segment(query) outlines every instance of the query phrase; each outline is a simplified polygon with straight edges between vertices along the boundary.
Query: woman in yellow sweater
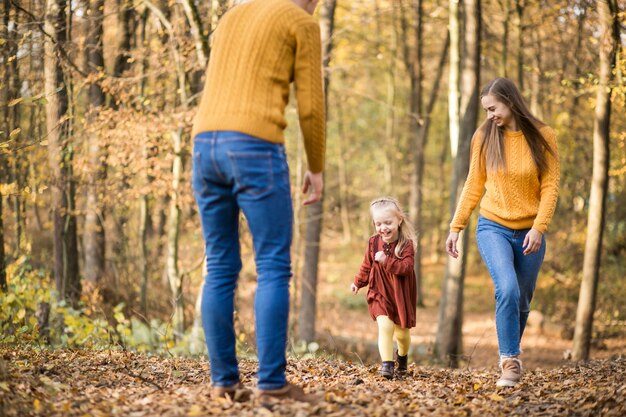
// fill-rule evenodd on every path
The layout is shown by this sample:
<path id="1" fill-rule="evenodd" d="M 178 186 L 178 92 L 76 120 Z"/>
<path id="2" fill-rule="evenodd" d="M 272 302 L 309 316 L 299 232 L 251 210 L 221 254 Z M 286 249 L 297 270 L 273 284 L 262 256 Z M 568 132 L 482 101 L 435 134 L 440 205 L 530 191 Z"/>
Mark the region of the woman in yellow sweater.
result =
<path id="1" fill-rule="evenodd" d="M 494 283 L 496 304 L 496 325 L 502 374 L 496 386 L 514 386 L 520 381 L 522 373 L 521 351 L 520 344 L 530 309 L 530 304 L 546 248 L 544 234 L 556 209 L 559 187 L 560 171 L 556 137 L 553 130 L 531 114 L 515 84 L 506 78 L 496 78 L 487 84 L 481 92 L 481 103 L 488 116 L 472 137 L 470 169 L 451 224 L 445 248 L 450 256 L 458 258 L 457 243 L 460 231 L 464 229 L 473 210 L 480 200 L 480 214 L 476 234 L 478 248 Z"/>

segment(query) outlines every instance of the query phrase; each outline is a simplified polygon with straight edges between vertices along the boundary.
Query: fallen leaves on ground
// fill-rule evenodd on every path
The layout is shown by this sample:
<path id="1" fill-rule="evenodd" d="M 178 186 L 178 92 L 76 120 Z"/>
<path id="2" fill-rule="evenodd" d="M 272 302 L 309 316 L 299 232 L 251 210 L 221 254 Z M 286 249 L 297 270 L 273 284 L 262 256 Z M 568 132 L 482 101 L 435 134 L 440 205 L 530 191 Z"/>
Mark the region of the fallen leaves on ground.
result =
<path id="1" fill-rule="evenodd" d="M 626 416 L 626 358 L 618 357 L 611 359 L 569 364 L 558 368 L 533 370 L 526 373 L 522 383 L 514 388 L 499 388 L 495 387 L 496 371 L 458 370 L 424 367 L 411 363 L 407 377 L 389 381 L 378 376 L 378 367 L 325 359 L 289 360 L 287 371 L 289 380 L 304 387 L 307 392 L 320 394 L 322 401 L 314 405 L 289 401 L 263 406 L 255 396 L 247 402 L 234 402 L 229 399 L 210 398 L 210 379 L 207 361 L 203 359 L 165 358 L 120 351 L 52 350 L 0 345 L 0 415 L 5 416 L 205 416 L 353 416 L 499 416 L 504 415 L 539 416 Z M 242 381 L 247 387 L 255 388 L 257 363 L 243 360 L 240 364 Z"/>

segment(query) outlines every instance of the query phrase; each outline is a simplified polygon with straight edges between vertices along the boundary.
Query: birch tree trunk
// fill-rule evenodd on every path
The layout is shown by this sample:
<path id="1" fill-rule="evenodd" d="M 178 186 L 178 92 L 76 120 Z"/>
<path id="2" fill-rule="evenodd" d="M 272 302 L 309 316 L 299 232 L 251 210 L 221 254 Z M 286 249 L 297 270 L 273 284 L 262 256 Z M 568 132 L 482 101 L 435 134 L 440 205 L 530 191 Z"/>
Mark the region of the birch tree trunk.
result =
<path id="1" fill-rule="evenodd" d="M 616 0 L 598 0 L 597 5 L 600 17 L 601 33 L 599 56 L 600 64 L 598 85 L 597 89 L 593 138 L 593 168 L 587 227 L 587 235 L 583 263 L 583 271 L 577 311 L 572 356 L 573 360 L 587 360 L 589 356 L 593 325 L 593 317 L 595 308 L 601 261 L 602 242 L 605 220 L 606 197 L 609 178 L 608 173 L 610 158 L 610 122 L 613 69 L 615 65 L 615 59 L 619 43 L 619 32 L 617 6 Z"/>
<path id="2" fill-rule="evenodd" d="M 180 218 L 181 209 L 179 205 L 180 189 L 180 182 L 182 175 L 183 164 L 182 157 L 182 128 L 172 132 L 173 147 L 174 157 L 172 167 L 172 191 L 170 195 L 171 199 L 169 208 L 167 240 L 168 253 L 167 258 L 167 271 L 168 279 L 173 298 L 173 325 L 176 339 L 180 339 L 184 333 L 184 303 L 182 291 L 183 280 L 179 270 L 178 261 Z"/>
<path id="3" fill-rule="evenodd" d="M 50 172 L 51 199 L 53 213 L 54 235 L 53 243 L 54 249 L 54 273 L 58 299 L 67 300 L 76 305 L 81 295 L 81 284 L 79 275 L 76 224 L 74 212 L 74 185 L 72 181 L 72 149 L 69 136 L 68 95 L 68 87 L 65 83 L 59 56 L 59 48 L 63 47 L 67 39 L 67 31 L 66 0 L 47 0 L 44 29 L 51 36 L 45 38 L 44 76 L 45 80 L 45 94 L 48 101 L 46 105 L 46 120 L 48 135 L 48 156 Z"/>
<path id="4" fill-rule="evenodd" d="M 322 200 L 309 206 L 306 214 L 305 253 L 302 277 L 301 299 L 298 328 L 298 339 L 309 343 L 315 340 L 317 281 L 319 261 L 320 243 L 323 215 L 323 197 Z M 325 107 L 328 107 L 328 89 L 330 78 L 328 70 L 333 43 L 332 41 L 336 0 L 323 0 L 320 11 L 320 24 L 322 45 L 324 77 Z"/>
<path id="5" fill-rule="evenodd" d="M 454 169 L 451 186 L 450 211 L 452 217 L 456 207 L 469 167 L 469 156 L 471 138 L 474 132 L 478 113 L 480 38 L 481 18 L 480 14 L 481 8 L 480 0 L 465 0 L 464 4 L 465 20 L 463 37 L 465 54 L 461 63 L 462 67 L 461 76 L 461 87 L 456 87 L 460 97 L 460 114 L 451 128 L 458 126 L 457 150 L 454 160 Z M 459 241 L 459 257 L 456 259 L 449 257 L 447 263 L 441 302 L 439 312 L 439 317 L 435 348 L 435 354 L 439 360 L 448 360 L 449 366 L 457 367 L 462 350 L 463 296 L 464 281 L 468 239 L 469 223 L 464 232 L 462 232 Z M 451 7 L 450 17 L 453 21 L 459 12 Z M 451 51 L 459 48 L 458 44 L 451 43 Z M 457 98 L 456 94 L 451 93 L 450 98 Z M 454 39 L 451 32 L 451 41 Z M 451 84 L 451 88 L 457 84 Z M 449 123 L 453 124 L 453 118 Z"/>

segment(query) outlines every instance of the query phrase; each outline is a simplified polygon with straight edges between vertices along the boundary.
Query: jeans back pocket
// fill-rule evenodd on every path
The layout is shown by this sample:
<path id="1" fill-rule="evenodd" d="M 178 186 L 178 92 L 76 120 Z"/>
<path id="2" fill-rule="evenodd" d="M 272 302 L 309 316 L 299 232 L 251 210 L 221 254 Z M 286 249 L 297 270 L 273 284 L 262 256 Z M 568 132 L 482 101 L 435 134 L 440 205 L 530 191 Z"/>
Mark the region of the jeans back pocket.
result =
<path id="1" fill-rule="evenodd" d="M 236 188 L 234 192 L 256 198 L 261 198 L 272 191 L 274 177 L 271 152 L 228 152 L 228 153 Z"/>

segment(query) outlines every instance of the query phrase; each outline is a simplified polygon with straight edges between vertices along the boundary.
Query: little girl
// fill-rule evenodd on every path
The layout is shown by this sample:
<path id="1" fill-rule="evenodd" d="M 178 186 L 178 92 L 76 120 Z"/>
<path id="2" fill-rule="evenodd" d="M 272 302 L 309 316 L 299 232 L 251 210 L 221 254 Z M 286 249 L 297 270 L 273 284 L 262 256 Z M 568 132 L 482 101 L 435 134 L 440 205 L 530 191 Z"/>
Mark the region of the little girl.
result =
<path id="1" fill-rule="evenodd" d="M 378 325 L 378 346 L 382 361 L 380 374 L 389 380 L 394 377 L 393 341 L 395 336 L 398 345 L 397 356 L 397 375 L 406 375 L 410 342 L 409 329 L 416 325 L 416 279 L 414 271 L 414 261 L 415 233 L 395 198 L 385 197 L 374 200 L 369 206 L 376 234 L 370 237 L 364 259 L 351 287 L 352 293 L 357 294 L 359 289 L 369 285 L 367 296 L 368 309 L 372 318 Z"/>

